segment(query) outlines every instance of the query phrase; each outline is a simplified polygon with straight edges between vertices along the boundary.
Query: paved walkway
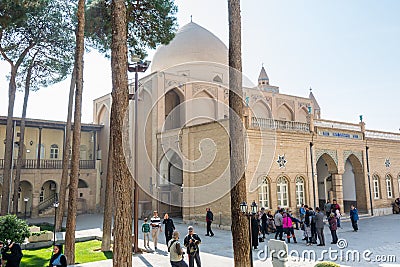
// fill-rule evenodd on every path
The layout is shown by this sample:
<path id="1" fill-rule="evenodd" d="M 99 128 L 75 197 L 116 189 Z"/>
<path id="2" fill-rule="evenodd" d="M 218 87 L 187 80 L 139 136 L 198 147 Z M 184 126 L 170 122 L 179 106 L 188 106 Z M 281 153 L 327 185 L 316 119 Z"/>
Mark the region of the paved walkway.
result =
<path id="1" fill-rule="evenodd" d="M 342 223 L 343 228 L 338 230 L 338 236 L 345 239 L 343 242 L 344 247 L 339 249 L 337 245 L 329 244 L 331 240 L 329 229 L 325 227 L 325 237 L 328 245 L 325 247 L 319 247 L 315 246 L 309 247 L 300 239 L 302 235 L 301 231 L 295 231 L 298 238 L 298 244 L 289 243 L 289 255 L 294 256 L 288 261 L 288 266 L 314 266 L 316 262 L 311 262 L 302 260 L 298 260 L 297 255 L 318 259 L 322 254 L 325 260 L 329 260 L 329 253 L 332 253 L 331 260 L 337 258 L 336 262 L 344 266 L 376 266 L 387 267 L 400 266 L 400 235 L 392 229 L 398 228 L 400 221 L 400 215 L 388 215 L 390 216 L 377 217 L 362 219 L 359 224 L 360 228 L 359 232 L 353 232 L 349 222 Z M 202 266 L 233 267 L 233 260 L 232 237 L 230 231 L 214 229 L 215 237 L 210 237 L 204 236 L 206 227 L 202 226 L 194 225 L 195 230 L 203 241 L 200 246 Z M 168 253 L 165 243 L 164 233 L 161 233 L 157 251 L 151 250 L 142 254 L 133 256 L 133 266 L 144 267 L 159 267 L 170 266 Z M 90 214 L 77 216 L 77 226 L 76 237 L 98 236 L 102 237 L 102 214 Z M 265 255 L 263 251 L 266 247 L 266 243 L 260 243 L 259 250 L 253 250 L 254 267 L 267 267 L 272 266 L 270 257 L 265 261 L 261 260 Z M 112 267 L 112 260 L 106 260 L 104 261 L 73 265 L 76 267 Z M 187 232 L 187 225 L 180 220 L 174 219 L 177 230 L 181 233 L 181 243 L 184 236 Z M 395 262 L 383 264 L 377 263 L 377 256 L 386 256 L 386 262 L 390 256 L 395 257 Z M 362 253 L 371 251 L 371 262 L 364 262 Z M 354 250 L 360 252 L 360 261 L 352 260 L 351 256 Z M 56 239 L 60 240 L 64 238 L 64 233 L 57 233 Z M 139 246 L 143 248 L 143 240 L 140 232 L 139 239 Z M 30 222 L 46 221 L 46 219 L 31 219 Z M 154 248 L 151 240 L 149 245 Z M 47 222 L 53 222 L 50 217 Z M 313 250 L 315 254 L 315 256 L 309 251 Z"/>

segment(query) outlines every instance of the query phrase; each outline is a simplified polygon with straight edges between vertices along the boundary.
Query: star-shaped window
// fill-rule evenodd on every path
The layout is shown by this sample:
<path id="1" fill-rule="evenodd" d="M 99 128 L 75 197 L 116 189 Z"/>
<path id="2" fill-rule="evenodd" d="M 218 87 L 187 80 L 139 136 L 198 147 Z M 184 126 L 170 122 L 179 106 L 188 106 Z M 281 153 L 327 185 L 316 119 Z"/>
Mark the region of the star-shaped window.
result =
<path id="1" fill-rule="evenodd" d="M 385 165 L 388 169 L 389 168 L 391 164 L 390 159 L 386 159 L 385 161 Z"/>
<path id="2" fill-rule="evenodd" d="M 278 160 L 276 162 L 278 163 L 279 167 L 280 168 L 286 167 L 285 166 L 287 162 L 286 158 L 285 160 L 285 155 L 278 155 Z"/>

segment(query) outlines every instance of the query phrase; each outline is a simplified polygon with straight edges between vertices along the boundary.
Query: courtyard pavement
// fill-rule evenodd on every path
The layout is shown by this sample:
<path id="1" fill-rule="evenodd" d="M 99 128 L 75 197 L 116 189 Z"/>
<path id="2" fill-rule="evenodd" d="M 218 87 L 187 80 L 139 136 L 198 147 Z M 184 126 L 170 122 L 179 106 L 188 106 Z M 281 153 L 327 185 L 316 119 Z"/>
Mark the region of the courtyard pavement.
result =
<path id="1" fill-rule="evenodd" d="M 342 222 L 342 228 L 338 230 L 338 236 L 341 241 L 337 244 L 330 244 L 331 238 L 328 226 L 325 227 L 326 247 L 306 246 L 305 241 L 302 241 L 302 231 L 295 231 L 298 240 L 298 244 L 288 243 L 289 259 L 286 266 L 315 266 L 315 260 L 320 261 L 323 254 L 324 260 L 334 261 L 343 266 L 376 266 L 387 267 L 400 266 L 400 235 L 398 231 L 400 224 L 400 215 L 390 215 L 378 217 L 368 217 L 359 221 L 359 232 L 352 232 L 351 222 Z M 200 247 L 200 254 L 203 267 L 233 267 L 233 260 L 232 237 L 230 231 L 212 228 L 216 236 L 212 237 L 205 236 L 205 225 L 192 225 L 202 240 Z M 151 250 L 138 255 L 133 255 L 133 266 L 144 267 L 163 267 L 170 266 L 166 244 L 163 231 L 159 237 L 158 250 L 154 250 L 153 244 L 150 240 Z M 76 238 L 92 236 L 102 237 L 102 214 L 87 214 L 77 216 Z M 258 249 L 253 251 L 254 267 L 267 267 L 272 266 L 271 257 L 265 257 L 266 245 L 269 239 L 274 237 L 271 233 L 264 243 L 260 243 Z M 98 262 L 71 265 L 77 267 L 112 267 L 112 259 Z M 181 220 L 172 218 L 178 231 L 181 235 L 181 244 L 187 231 L 188 224 L 184 224 Z M 29 219 L 31 223 L 45 221 L 52 222 L 52 218 L 41 219 Z M 56 240 L 64 240 L 64 233 L 57 233 Z M 139 232 L 139 246 L 143 247 L 143 237 Z M 302 259 L 311 257 L 311 261 Z"/>

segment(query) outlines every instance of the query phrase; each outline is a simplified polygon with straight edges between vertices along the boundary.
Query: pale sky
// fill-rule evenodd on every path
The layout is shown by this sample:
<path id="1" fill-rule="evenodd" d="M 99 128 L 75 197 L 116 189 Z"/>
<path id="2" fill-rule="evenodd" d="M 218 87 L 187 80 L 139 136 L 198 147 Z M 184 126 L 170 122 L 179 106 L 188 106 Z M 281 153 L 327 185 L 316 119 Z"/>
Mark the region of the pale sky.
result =
<path id="1" fill-rule="evenodd" d="M 396 0 L 361 0 L 343 1 L 299 0 L 295 1 L 249 0 L 241 1 L 242 13 L 242 39 L 243 73 L 255 84 L 263 63 L 270 78 L 270 84 L 280 86 L 280 93 L 308 97 L 310 86 L 322 110 L 322 118 L 358 124 L 360 113 L 364 116 L 367 129 L 388 131 L 399 133 L 400 124 L 399 107 L 400 94 L 400 2 Z M 179 0 L 175 2 L 179 9 L 177 14 L 179 26 L 187 24 L 193 15 L 193 21 L 212 32 L 228 46 L 228 33 L 227 0 Z M 94 51 L 85 56 L 83 110 L 82 122 L 92 122 L 92 100 L 111 92 L 111 81 L 110 62 Z M 65 121 L 68 101 L 69 79 L 67 81 L 31 94 L 28 106 L 27 117 L 32 118 Z M 0 60 L 0 115 L 6 116 L 8 104 L 8 82 L 5 77 L 9 72 L 9 65 Z M 13 116 L 21 116 L 23 93 L 18 93 Z M 149 51 L 149 61 L 155 51 Z"/>

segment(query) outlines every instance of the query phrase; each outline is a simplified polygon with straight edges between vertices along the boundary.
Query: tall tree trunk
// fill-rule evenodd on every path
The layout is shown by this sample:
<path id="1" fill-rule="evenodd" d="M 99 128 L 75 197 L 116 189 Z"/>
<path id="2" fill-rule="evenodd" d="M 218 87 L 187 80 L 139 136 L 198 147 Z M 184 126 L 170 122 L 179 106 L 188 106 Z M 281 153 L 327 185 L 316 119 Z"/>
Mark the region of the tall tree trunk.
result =
<path id="1" fill-rule="evenodd" d="M 75 107 L 74 114 L 73 140 L 72 149 L 71 175 L 69 188 L 68 209 L 65 240 L 65 254 L 67 257 L 67 264 L 75 264 L 75 235 L 76 223 L 77 203 L 78 191 L 79 169 L 81 134 L 81 109 L 82 103 L 83 81 L 83 69 L 84 65 L 83 61 L 84 51 L 84 44 L 85 6 L 85 0 L 79 0 L 77 13 L 78 25 L 76 32 L 76 51 L 75 55 L 76 77 Z"/>
<path id="2" fill-rule="evenodd" d="M 65 198 L 66 200 L 66 193 L 68 181 L 69 162 L 70 154 L 71 142 L 72 116 L 72 112 L 74 100 L 74 92 L 76 80 L 76 68 L 74 63 L 73 73 L 72 71 L 70 88 L 68 106 L 68 110 L 66 126 L 65 131 L 65 137 L 63 150 L 62 169 L 62 174 L 59 191 L 59 206 L 57 210 L 57 218 L 55 228 L 57 232 L 61 231 L 63 218 L 64 216 L 66 205 Z"/>
<path id="3" fill-rule="evenodd" d="M 230 109 L 229 113 L 229 128 L 231 141 L 230 146 L 230 163 L 231 185 L 231 211 L 232 223 L 231 229 L 233 239 L 234 263 L 236 267 L 246 267 L 251 266 L 250 254 L 249 233 L 249 228 L 248 219 L 240 213 L 240 203 L 247 200 L 245 171 L 244 150 L 243 115 L 242 69 L 241 50 L 241 27 L 240 4 L 240 0 L 228 0 L 229 24 L 229 102 Z"/>
<path id="4" fill-rule="evenodd" d="M 17 68 L 11 62 L 11 75 L 9 85 L 9 94 L 8 111 L 6 129 L 6 140 L 4 158 L 4 162 L 3 181 L 2 190 L 1 211 L 1 215 L 9 214 L 10 208 L 10 189 L 12 172 L 11 168 L 13 159 L 13 133 L 13 113 L 15 100 L 16 88 L 16 82 Z"/>
<path id="5" fill-rule="evenodd" d="M 113 136 L 112 132 L 113 126 L 113 114 L 111 114 L 110 128 L 109 139 L 109 149 L 108 153 L 107 172 L 106 182 L 105 195 L 105 203 L 103 217 L 103 229 L 102 240 L 101 251 L 110 251 L 111 241 L 112 226 L 113 204 L 113 171 L 112 167 L 113 155 Z"/>
<path id="6" fill-rule="evenodd" d="M 126 8 L 124 0 L 114 0 L 112 3 L 112 33 L 111 56 L 112 78 L 113 87 L 112 92 L 112 112 L 111 110 L 113 125 L 112 133 L 113 143 L 113 161 L 112 166 L 114 177 L 113 188 L 114 186 L 115 211 L 114 232 L 113 266 L 124 267 L 132 267 L 132 243 L 131 239 L 132 229 L 132 177 L 128 169 L 123 150 L 124 126 L 124 120 L 127 116 L 128 104 L 127 43 L 127 31 Z"/>
<path id="7" fill-rule="evenodd" d="M 11 172 L 12 161 L 13 143 L 13 113 L 15 100 L 16 86 L 16 80 L 17 72 L 19 67 L 22 63 L 25 57 L 31 48 L 35 46 L 35 42 L 30 42 L 29 46 L 25 48 L 14 65 L 12 61 L 6 54 L 2 47 L 0 45 L 0 53 L 3 58 L 10 64 L 11 68 L 11 72 L 9 86 L 9 98 L 7 119 L 6 130 L 6 140 L 4 158 L 3 185 L 2 191 L 1 210 L 1 215 L 9 214 L 10 206 L 10 199 Z M 1 29 L 0 31 L 0 42 L 3 37 Z"/>
<path id="8" fill-rule="evenodd" d="M 30 84 L 31 80 L 32 70 L 34 66 L 33 61 L 28 68 L 25 83 L 25 91 L 24 98 L 22 115 L 20 125 L 20 132 L 19 145 L 17 162 L 15 179 L 14 180 L 14 185 L 13 208 L 13 213 L 16 214 L 18 213 L 18 203 L 19 199 L 18 197 L 21 171 L 23 163 L 24 140 L 25 129 L 26 113 L 28 101 L 30 90 Z"/>

